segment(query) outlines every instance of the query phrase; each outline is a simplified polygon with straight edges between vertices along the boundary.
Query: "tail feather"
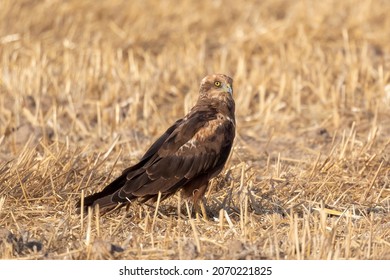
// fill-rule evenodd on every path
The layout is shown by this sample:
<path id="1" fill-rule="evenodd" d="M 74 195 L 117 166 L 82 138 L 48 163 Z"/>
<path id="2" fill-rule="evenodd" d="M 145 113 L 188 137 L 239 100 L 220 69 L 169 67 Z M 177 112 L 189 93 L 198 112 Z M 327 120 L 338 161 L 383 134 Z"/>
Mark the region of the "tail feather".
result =
<path id="1" fill-rule="evenodd" d="M 84 205 L 84 209 L 87 210 L 89 206 L 93 206 L 97 204 L 99 204 L 100 209 L 107 207 L 114 206 L 118 203 L 116 202 L 111 199 L 113 194 L 122 187 L 123 187 L 126 182 L 126 173 L 124 173 L 108 185 L 100 192 L 90 195 L 84 198 L 83 205 Z M 81 198 L 76 204 L 76 208 L 81 208 Z"/>

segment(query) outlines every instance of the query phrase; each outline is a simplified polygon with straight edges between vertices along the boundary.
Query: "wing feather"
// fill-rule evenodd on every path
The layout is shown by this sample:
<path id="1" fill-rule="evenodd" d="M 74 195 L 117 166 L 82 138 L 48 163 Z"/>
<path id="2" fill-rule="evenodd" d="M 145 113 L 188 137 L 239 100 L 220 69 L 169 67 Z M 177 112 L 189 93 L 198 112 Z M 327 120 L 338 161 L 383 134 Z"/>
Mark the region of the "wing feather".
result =
<path id="1" fill-rule="evenodd" d="M 154 142 L 141 159 L 139 163 L 123 171 L 122 175 L 116 180 L 105 188 L 102 192 L 95 194 L 86 206 L 97 204 L 104 206 L 111 205 L 141 196 L 144 200 L 155 199 L 160 191 L 163 197 L 169 197 L 180 188 L 191 183 L 206 183 L 212 175 L 219 172 L 227 158 L 224 151 L 221 159 L 221 152 L 226 145 L 230 153 L 231 142 L 234 137 L 231 133 L 232 129 L 228 121 L 222 123 L 218 120 L 216 111 L 212 108 L 198 108 L 194 107 L 187 117 L 179 120 Z M 221 134 L 216 138 L 216 133 Z"/>
<path id="2" fill-rule="evenodd" d="M 128 174 L 126 183 L 123 187 L 121 194 L 132 194 L 137 195 L 145 189 L 144 193 L 156 194 L 163 189 L 169 189 L 176 184 L 185 176 L 189 178 L 195 176 L 197 172 L 201 170 L 200 166 L 203 165 L 199 161 L 203 159 L 203 154 L 198 152 L 200 147 L 191 145 L 186 145 L 207 122 L 214 120 L 216 115 L 213 110 L 196 110 L 186 118 L 175 123 L 174 127 L 169 128 L 165 134 L 157 140 L 145 154 L 142 159 L 143 163 L 135 170 L 131 168 L 127 170 Z M 206 142 L 199 144 L 202 145 L 206 144 Z M 160 184 L 159 188 L 155 187 Z M 166 182 L 168 178 L 170 182 Z M 187 176 L 189 172 L 190 176 Z M 150 183 L 147 178 L 151 181 Z M 155 183 L 151 182 L 158 181 Z"/>

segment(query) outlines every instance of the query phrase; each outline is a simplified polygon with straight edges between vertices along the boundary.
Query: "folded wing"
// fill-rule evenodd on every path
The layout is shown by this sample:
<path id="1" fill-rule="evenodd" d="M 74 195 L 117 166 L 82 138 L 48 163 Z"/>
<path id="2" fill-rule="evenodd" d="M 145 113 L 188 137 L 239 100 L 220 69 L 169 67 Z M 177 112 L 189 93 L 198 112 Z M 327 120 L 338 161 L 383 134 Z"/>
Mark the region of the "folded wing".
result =
<path id="1" fill-rule="evenodd" d="M 234 124 L 229 120 L 219 116 L 213 108 L 193 108 L 189 115 L 179 120 L 172 126 L 152 145 L 141 159 L 139 163 L 123 171 L 122 175 L 115 180 L 101 192 L 85 198 L 84 206 L 99 204 L 100 208 L 111 206 L 137 198 L 144 200 L 156 199 L 160 191 L 163 198 L 169 197 L 179 189 L 188 187 L 189 185 L 193 188 L 206 183 L 213 177 L 220 172 L 229 155 L 234 137 Z"/>

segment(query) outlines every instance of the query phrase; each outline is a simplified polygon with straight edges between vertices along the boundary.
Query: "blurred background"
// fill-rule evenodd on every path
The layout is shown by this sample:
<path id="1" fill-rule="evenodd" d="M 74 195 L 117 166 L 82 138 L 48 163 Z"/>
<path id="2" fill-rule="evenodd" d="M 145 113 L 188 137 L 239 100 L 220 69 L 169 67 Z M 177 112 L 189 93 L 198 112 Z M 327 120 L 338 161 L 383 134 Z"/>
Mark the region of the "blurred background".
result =
<path id="1" fill-rule="evenodd" d="M 106 136 L 132 126 L 136 120 L 144 134 L 156 133 L 191 107 L 196 100 L 200 80 L 207 74 L 215 72 L 225 73 L 233 77 L 240 131 L 249 126 L 259 138 L 268 129 L 284 132 L 289 128 L 300 129 L 304 127 L 324 128 L 334 130 L 350 126 L 352 121 L 362 121 L 375 115 L 389 98 L 385 91 L 389 78 L 390 3 L 386 1 L 353 0 L 299 1 L 278 0 L 274 1 L 247 1 L 239 4 L 235 1 L 55 1 L 14 1 L 2 0 L 0 14 L 0 83 L 1 133 L 27 125 L 37 126 L 26 114 L 36 117 L 40 108 L 43 114 L 37 119 L 41 130 L 46 127 L 56 139 L 75 133 L 80 137 L 91 135 Z"/>

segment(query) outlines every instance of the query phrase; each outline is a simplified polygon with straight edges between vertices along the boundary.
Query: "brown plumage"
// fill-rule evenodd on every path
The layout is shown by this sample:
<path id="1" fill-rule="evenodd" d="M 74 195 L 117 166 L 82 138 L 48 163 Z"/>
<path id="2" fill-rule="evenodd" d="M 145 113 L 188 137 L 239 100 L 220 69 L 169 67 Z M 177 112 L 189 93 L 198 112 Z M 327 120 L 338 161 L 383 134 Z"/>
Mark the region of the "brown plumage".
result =
<path id="1" fill-rule="evenodd" d="M 120 176 L 99 192 L 84 198 L 84 207 L 92 206 L 99 204 L 100 209 L 124 204 L 132 200 L 139 198 L 144 201 L 157 199 L 159 192 L 161 192 L 161 198 L 165 199 L 181 189 L 186 197 L 192 197 L 195 205 L 204 195 L 210 180 L 221 172 L 230 153 L 235 135 L 235 104 L 233 99 L 232 78 L 222 74 L 215 74 L 204 77 L 201 83 L 197 103 L 185 117 L 176 121 L 163 135 L 155 141 L 137 164 L 124 170 Z M 79 200 L 77 208 L 82 204 Z"/>

